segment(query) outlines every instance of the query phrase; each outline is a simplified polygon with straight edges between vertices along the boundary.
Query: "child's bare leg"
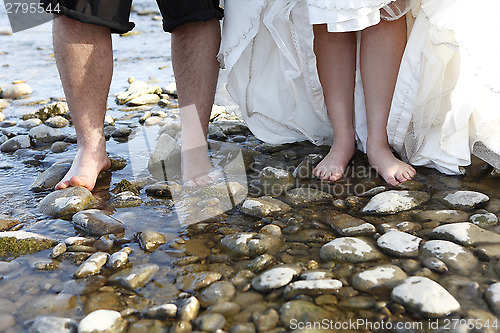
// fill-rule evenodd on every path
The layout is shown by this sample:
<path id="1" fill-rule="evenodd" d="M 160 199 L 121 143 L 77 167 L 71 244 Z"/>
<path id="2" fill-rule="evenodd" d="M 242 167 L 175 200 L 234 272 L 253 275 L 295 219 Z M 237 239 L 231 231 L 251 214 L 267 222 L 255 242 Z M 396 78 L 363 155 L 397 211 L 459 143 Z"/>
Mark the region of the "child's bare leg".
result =
<path id="1" fill-rule="evenodd" d="M 353 126 L 353 101 L 355 81 L 356 59 L 356 33 L 328 33 L 326 25 L 314 25 L 314 32 L 315 36 L 314 43 L 314 48 L 317 59 L 317 67 L 323 90 L 329 117 L 334 131 L 333 144 L 327 156 L 314 168 L 314 174 L 322 179 L 335 181 L 342 177 L 346 167 L 355 152 L 355 136 Z"/>
<path id="2" fill-rule="evenodd" d="M 387 133 L 387 123 L 397 77 L 406 42 L 406 22 L 403 18 L 396 21 L 383 21 L 377 25 L 363 30 L 361 40 L 361 71 L 367 108 L 367 120 L 368 128 L 367 151 L 369 162 L 385 180 L 389 184 L 394 186 L 404 181 L 412 179 L 416 173 L 414 168 L 396 158 L 389 147 Z"/>

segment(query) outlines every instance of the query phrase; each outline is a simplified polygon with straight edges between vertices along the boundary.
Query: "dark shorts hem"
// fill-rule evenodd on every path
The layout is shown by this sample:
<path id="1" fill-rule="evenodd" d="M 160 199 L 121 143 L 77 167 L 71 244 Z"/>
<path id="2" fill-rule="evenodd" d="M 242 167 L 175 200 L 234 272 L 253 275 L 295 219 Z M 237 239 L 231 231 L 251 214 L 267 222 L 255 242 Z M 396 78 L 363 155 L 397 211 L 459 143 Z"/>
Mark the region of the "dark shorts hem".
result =
<path id="1" fill-rule="evenodd" d="M 165 32 L 172 32 L 174 29 L 187 23 L 205 22 L 209 21 L 213 19 L 221 20 L 224 16 L 222 8 L 215 8 L 213 9 L 204 9 L 191 14 L 179 19 L 172 19 L 163 21 L 163 28 Z"/>
<path id="2" fill-rule="evenodd" d="M 121 34 L 128 32 L 134 29 L 135 25 L 132 21 L 126 24 L 121 24 L 113 21 L 105 20 L 95 16 L 88 14 L 81 13 L 77 11 L 65 8 L 66 7 L 61 7 L 61 14 L 70 18 L 78 21 L 82 23 L 92 24 L 109 28 L 112 33 Z"/>

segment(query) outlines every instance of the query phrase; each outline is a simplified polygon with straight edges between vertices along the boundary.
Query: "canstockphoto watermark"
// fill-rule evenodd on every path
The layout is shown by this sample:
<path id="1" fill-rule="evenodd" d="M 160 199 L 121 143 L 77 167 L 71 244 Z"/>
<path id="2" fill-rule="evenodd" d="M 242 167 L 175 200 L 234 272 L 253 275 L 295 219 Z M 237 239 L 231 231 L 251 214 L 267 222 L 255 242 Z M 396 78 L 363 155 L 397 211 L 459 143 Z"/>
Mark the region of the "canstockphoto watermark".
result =
<path id="1" fill-rule="evenodd" d="M 46 1 L 34 0 L 4 0 L 5 9 L 8 16 L 12 31 L 15 33 L 21 31 L 43 24 L 53 19 L 53 14 L 61 14 L 61 8 L 59 3 Z"/>

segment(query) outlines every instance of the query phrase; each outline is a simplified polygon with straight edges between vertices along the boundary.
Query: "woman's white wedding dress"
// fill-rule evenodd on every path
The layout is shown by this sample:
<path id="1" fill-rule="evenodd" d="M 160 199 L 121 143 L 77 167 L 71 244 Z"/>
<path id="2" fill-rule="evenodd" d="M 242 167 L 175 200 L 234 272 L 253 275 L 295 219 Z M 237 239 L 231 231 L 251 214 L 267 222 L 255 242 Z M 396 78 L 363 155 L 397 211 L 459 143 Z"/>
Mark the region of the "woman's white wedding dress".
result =
<path id="1" fill-rule="evenodd" d="M 500 80 L 500 46 L 494 44 L 494 37 L 500 32 L 494 18 L 499 8 L 498 0 L 476 0 L 475 7 L 488 8 L 475 17 L 471 13 L 469 0 L 421 0 L 421 8 L 413 5 L 412 12 L 417 16 L 402 63 L 388 125 L 388 133 L 391 146 L 412 164 L 432 167 L 449 174 L 459 174 L 459 166 L 469 165 L 471 152 L 500 169 L 500 102 L 499 98 Z M 410 10 L 411 0 L 226 0 L 222 45 L 219 59 L 228 72 L 227 90 L 240 107 L 241 116 L 258 139 L 271 143 L 282 143 L 309 140 L 316 144 L 331 144 L 332 132 L 316 68 L 316 60 L 313 50 L 312 24 L 327 23 L 329 32 L 356 31 L 377 23 L 381 18 L 388 19 L 398 18 Z M 361 79 L 358 71 L 355 95 L 355 125 L 359 148 L 364 151 L 366 139 L 366 117 Z"/>

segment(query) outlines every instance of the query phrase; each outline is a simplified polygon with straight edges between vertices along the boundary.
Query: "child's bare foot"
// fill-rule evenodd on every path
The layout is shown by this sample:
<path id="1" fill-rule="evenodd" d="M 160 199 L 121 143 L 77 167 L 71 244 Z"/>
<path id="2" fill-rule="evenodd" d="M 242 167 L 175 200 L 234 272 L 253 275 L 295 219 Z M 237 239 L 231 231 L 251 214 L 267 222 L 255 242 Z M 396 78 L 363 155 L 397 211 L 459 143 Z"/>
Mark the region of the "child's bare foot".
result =
<path id="1" fill-rule="evenodd" d="M 416 175 L 416 170 L 410 165 L 396 158 L 390 149 L 388 145 L 372 146 L 368 145 L 367 149 L 367 153 L 370 165 L 380 174 L 389 185 L 395 186 L 405 181 L 410 180 Z"/>
<path id="2" fill-rule="evenodd" d="M 313 173 L 318 178 L 325 180 L 336 181 L 341 178 L 345 170 L 347 165 L 353 156 L 355 152 L 355 144 L 354 139 L 351 140 L 335 140 L 329 152 L 319 164 L 314 168 Z"/>
<path id="3" fill-rule="evenodd" d="M 101 171 L 109 169 L 111 163 L 107 155 L 105 148 L 94 150 L 79 149 L 73 161 L 71 168 L 61 181 L 55 186 L 55 190 L 65 189 L 71 186 L 81 186 L 86 188 L 91 191 L 94 187 L 98 176 Z"/>

